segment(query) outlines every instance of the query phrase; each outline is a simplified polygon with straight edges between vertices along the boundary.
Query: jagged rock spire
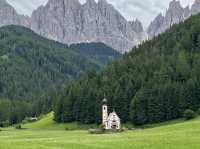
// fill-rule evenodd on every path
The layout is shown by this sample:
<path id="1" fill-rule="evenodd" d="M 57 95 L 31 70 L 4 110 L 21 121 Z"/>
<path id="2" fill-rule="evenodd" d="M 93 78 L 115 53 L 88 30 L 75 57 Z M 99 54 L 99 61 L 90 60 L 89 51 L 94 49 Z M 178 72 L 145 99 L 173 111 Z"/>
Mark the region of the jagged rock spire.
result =
<path id="1" fill-rule="evenodd" d="M 7 1 L 8 0 L 0 0 L 0 27 L 2 26 L 11 25 L 21 25 L 27 27 L 31 26 L 30 25 L 30 18 L 26 17 L 22 15 L 19 15 L 16 11 Z"/>
<path id="2" fill-rule="evenodd" d="M 137 19 L 130 22 L 132 28 L 136 33 L 140 33 L 144 31 L 142 23 Z"/>
<path id="3" fill-rule="evenodd" d="M 195 0 L 195 1 L 191 8 L 191 14 L 193 14 L 194 15 L 199 13 L 200 11 L 200 0 Z"/>
<path id="4" fill-rule="evenodd" d="M 174 24 L 177 24 L 183 21 L 189 17 L 192 15 L 190 14 L 196 14 L 200 12 L 200 0 L 196 0 L 190 9 L 188 5 L 186 8 L 183 8 L 183 6 L 181 6 L 180 1 L 176 0 L 172 0 L 169 5 L 169 7 L 166 12 L 165 16 L 161 16 L 161 15 L 158 16 L 153 20 L 148 28 L 148 33 L 150 38 L 156 36 L 161 33 L 165 31 L 169 28 Z"/>
<path id="5" fill-rule="evenodd" d="M 96 0 L 86 0 L 86 4 L 87 3 L 91 5 L 93 5 L 98 4 L 94 1 Z"/>
<path id="6" fill-rule="evenodd" d="M 132 47 L 140 42 L 143 34 L 138 33 L 133 29 L 128 21 L 110 4 L 105 0 L 99 0 L 98 3 L 93 0 L 87 0 L 85 4 L 80 4 L 79 0 L 49 0 L 47 5 L 38 9 L 33 13 L 32 18 L 31 29 L 37 33 L 45 37 L 61 42 L 69 44 L 75 43 L 86 42 L 100 42 L 104 43 L 122 53 L 129 51 Z"/>

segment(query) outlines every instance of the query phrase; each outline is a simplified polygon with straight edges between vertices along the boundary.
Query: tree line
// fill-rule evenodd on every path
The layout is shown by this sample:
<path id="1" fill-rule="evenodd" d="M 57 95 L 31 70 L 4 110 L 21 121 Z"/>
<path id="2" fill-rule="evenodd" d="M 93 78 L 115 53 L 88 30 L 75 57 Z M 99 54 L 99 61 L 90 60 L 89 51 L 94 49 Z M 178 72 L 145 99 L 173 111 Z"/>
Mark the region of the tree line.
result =
<path id="1" fill-rule="evenodd" d="M 105 64 L 110 62 L 113 59 L 117 58 L 121 55 L 111 48 L 101 43 L 81 44 L 70 46 L 46 39 L 36 34 L 32 31 L 23 27 L 15 26 L 11 26 L 7 26 L 0 28 L 0 103 L 3 98 L 2 104 L 6 105 L 6 106 L 0 116 L 0 122 L 3 122 L 9 120 L 11 124 L 18 122 L 27 114 L 27 116 L 33 115 L 34 116 L 52 110 L 52 105 L 54 97 L 62 91 L 65 85 L 70 83 L 79 78 L 83 74 L 91 70 L 100 70 Z M 25 106 L 23 105 L 27 105 L 28 113 L 25 110 L 23 114 L 19 114 L 19 118 L 15 121 L 11 121 L 10 118 L 14 112 L 9 112 L 10 108 L 23 110 Z M 103 52 L 95 48 L 100 46 Z M 1 117 L 8 117 L 5 121 L 5 118 L 1 120 Z M 7 112 L 5 109 L 7 106 Z"/>
<path id="2" fill-rule="evenodd" d="M 134 47 L 131 52 L 124 55 L 121 59 L 117 60 L 110 64 L 101 72 L 90 72 L 79 81 L 68 86 L 63 94 L 58 97 L 54 105 L 55 119 L 58 122 L 68 122 L 77 121 L 83 123 L 101 123 L 101 102 L 105 93 L 111 110 L 114 108 L 121 118 L 122 122 L 126 122 L 130 121 L 136 125 L 140 125 L 165 121 L 182 117 L 185 110 L 187 109 L 191 109 L 195 111 L 200 108 L 200 24 L 200 15 L 196 15 L 178 25 L 174 25 L 171 29 L 149 41 L 146 41 L 137 47 Z"/>

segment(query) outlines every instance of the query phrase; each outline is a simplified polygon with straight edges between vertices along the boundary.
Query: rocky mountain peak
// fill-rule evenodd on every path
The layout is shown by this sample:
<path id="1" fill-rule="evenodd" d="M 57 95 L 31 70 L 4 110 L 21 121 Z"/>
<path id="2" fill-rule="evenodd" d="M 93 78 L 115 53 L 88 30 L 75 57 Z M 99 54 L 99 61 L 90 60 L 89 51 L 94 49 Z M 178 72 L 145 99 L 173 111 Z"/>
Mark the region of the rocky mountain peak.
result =
<path id="1" fill-rule="evenodd" d="M 45 37 L 61 42 L 69 44 L 75 43 L 86 42 L 102 42 L 122 53 L 131 49 L 135 45 L 139 43 L 143 37 L 139 32 L 143 32 L 143 28 L 141 24 L 138 20 L 131 25 L 114 7 L 105 0 L 99 0 L 97 4 L 94 0 L 87 0 L 85 4 L 81 5 L 79 0 L 49 0 L 46 6 L 38 8 L 32 15 L 31 20 L 31 29 L 37 33 Z"/>
<path id="2" fill-rule="evenodd" d="M 137 19 L 136 20 L 130 21 L 131 26 L 133 30 L 137 33 L 140 33 L 144 31 L 142 23 Z"/>
<path id="3" fill-rule="evenodd" d="M 30 18 L 22 15 L 17 14 L 16 10 L 5 0 L 0 0 L 0 28 L 1 26 L 12 25 L 21 25 L 27 27 L 31 26 L 30 25 Z"/>
<path id="4" fill-rule="evenodd" d="M 107 0 L 98 0 L 98 1 L 99 4 L 103 4 L 107 5 L 108 4 Z"/>
<path id="5" fill-rule="evenodd" d="M 171 3 L 170 1 L 169 8 L 166 13 L 165 18 L 165 25 L 167 25 L 163 28 L 166 29 L 164 28 L 168 28 L 172 25 L 180 22 L 184 20 L 184 8 L 181 6 L 180 1 L 173 0 Z"/>
<path id="6" fill-rule="evenodd" d="M 95 5 L 98 4 L 94 1 L 96 0 L 87 0 L 86 3 L 86 4 L 91 5 Z"/>
<path id="7" fill-rule="evenodd" d="M 81 5 L 79 1 L 80 0 L 49 0 L 46 6 L 53 9 L 65 7 L 70 8 L 74 8 L 76 6 L 80 6 Z"/>
<path id="8" fill-rule="evenodd" d="M 7 1 L 8 0 L 0 0 L 0 5 L 4 4 L 8 4 Z"/>
<path id="9" fill-rule="evenodd" d="M 182 8 L 181 3 L 180 5 L 180 1 L 174 0 L 172 0 L 169 5 L 169 10 L 172 9 L 172 10 L 176 8 Z"/>
<path id="10" fill-rule="evenodd" d="M 200 0 L 195 0 L 194 4 L 199 4 L 200 2 Z"/>
<path id="11" fill-rule="evenodd" d="M 151 38 L 155 36 L 156 36 L 162 32 L 161 29 L 163 22 L 164 24 L 165 17 L 160 13 L 150 24 L 147 30 L 147 31 L 149 38 Z"/>
<path id="12" fill-rule="evenodd" d="M 194 15 L 199 13 L 200 11 L 200 0 L 195 0 L 195 1 L 191 8 L 191 14 L 193 14 Z"/>
<path id="13" fill-rule="evenodd" d="M 181 6 L 180 1 L 174 0 L 172 0 L 169 5 L 169 7 L 166 12 L 165 16 L 161 16 L 160 14 L 153 20 L 148 28 L 148 31 L 149 37 L 154 37 L 170 28 L 173 24 L 177 24 L 184 21 L 186 19 L 192 15 L 190 14 L 196 14 L 200 12 L 200 0 L 196 0 L 192 6 L 190 10 L 190 8 L 189 6 L 185 7 L 185 8 Z"/>
<path id="14" fill-rule="evenodd" d="M 187 20 L 188 16 L 189 18 L 191 14 L 190 10 L 190 7 L 188 6 L 184 8 L 184 16 Z"/>

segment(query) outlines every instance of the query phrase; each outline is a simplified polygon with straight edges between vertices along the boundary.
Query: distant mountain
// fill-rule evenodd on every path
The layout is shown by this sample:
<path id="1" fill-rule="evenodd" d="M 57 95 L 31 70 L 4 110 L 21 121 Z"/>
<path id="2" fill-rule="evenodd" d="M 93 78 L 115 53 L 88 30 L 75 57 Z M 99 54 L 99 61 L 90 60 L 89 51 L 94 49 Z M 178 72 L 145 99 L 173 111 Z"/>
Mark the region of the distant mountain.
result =
<path id="1" fill-rule="evenodd" d="M 75 79 L 79 78 L 80 75 L 92 70 L 99 70 L 105 64 L 116 58 L 120 57 L 120 54 L 115 51 L 109 47 L 103 44 L 99 43 L 95 43 L 83 45 L 74 45 L 70 47 L 66 45 L 55 42 L 41 37 L 30 30 L 22 27 L 16 26 L 9 26 L 0 28 L 0 94 L 0 98 L 6 98 L 16 100 L 27 100 L 29 101 L 36 100 L 44 96 L 52 90 L 56 91 L 59 88 L 61 88 Z"/>
<path id="2" fill-rule="evenodd" d="M 27 27 L 31 29 L 40 35 L 47 38 L 63 43 L 70 45 L 70 44 L 98 42 L 103 43 L 111 47 L 121 53 L 129 52 L 132 47 L 139 44 L 148 37 L 151 38 L 159 34 L 164 32 L 168 29 L 174 24 L 177 24 L 184 21 L 192 15 L 194 15 L 200 12 L 200 0 L 196 0 L 190 9 L 189 5 L 185 8 L 181 6 L 180 2 L 176 0 L 171 1 L 165 15 L 160 14 L 154 19 L 146 30 L 143 27 L 142 23 L 137 19 L 133 21 L 128 21 L 110 4 L 105 0 L 100 0 L 96 3 L 95 0 L 87 0 L 86 3 L 82 4 L 77 0 L 49 0 L 45 6 L 41 6 L 33 12 L 31 17 L 29 17 L 17 14 L 14 8 L 5 1 L 7 0 L 0 0 L 0 26 L 3 26 L 12 24 L 17 25 L 21 25 Z"/>
<path id="3" fill-rule="evenodd" d="M 0 26 L 4 26 L 13 24 L 15 25 L 19 25 L 23 26 L 30 27 L 30 18 L 26 16 L 20 15 L 16 12 L 16 11 L 12 6 L 8 4 L 6 0 L 0 0 Z"/>
<path id="4" fill-rule="evenodd" d="M 36 10 L 32 14 L 31 18 L 21 15 L 17 14 L 14 8 L 5 1 L 7 0 L 1 0 L 0 5 L 0 26 L 10 25 L 12 24 L 25 26 L 30 28 L 41 36 L 57 41 L 68 44 L 71 44 L 87 42 L 100 42 L 105 44 L 122 53 L 129 51 L 133 46 L 141 42 L 146 36 L 142 26 L 142 23 L 138 20 L 133 21 L 129 22 L 110 4 L 105 0 L 101 0 L 97 3 L 93 0 L 87 0 L 86 4 L 82 4 L 77 0 L 49 0 L 45 6 L 41 6 Z"/>
<path id="5" fill-rule="evenodd" d="M 99 0 L 97 4 L 94 0 L 87 0 L 85 4 L 80 4 L 79 0 L 49 0 L 49 2 L 44 6 L 39 7 L 38 9 L 33 12 L 31 19 L 31 29 L 43 36 L 64 43 L 70 44 L 74 43 L 87 42 L 102 42 L 112 47 L 118 51 L 123 53 L 130 50 L 134 45 L 136 45 L 142 41 L 145 35 L 142 25 L 137 19 L 136 22 L 129 23 L 111 4 L 110 4 L 105 0 Z"/>
<path id="6" fill-rule="evenodd" d="M 190 10 L 189 6 L 188 6 L 184 8 L 181 6 L 180 1 L 174 0 L 171 3 L 170 1 L 169 7 L 166 12 L 165 16 L 164 16 L 161 14 L 160 14 L 151 22 L 150 26 L 149 26 L 147 31 L 150 38 L 151 38 L 158 35 L 159 34 L 164 32 L 168 29 L 174 24 L 177 24 L 184 21 L 192 15 L 198 14 L 200 11 L 200 0 L 195 0 L 194 4 L 192 6 Z"/>

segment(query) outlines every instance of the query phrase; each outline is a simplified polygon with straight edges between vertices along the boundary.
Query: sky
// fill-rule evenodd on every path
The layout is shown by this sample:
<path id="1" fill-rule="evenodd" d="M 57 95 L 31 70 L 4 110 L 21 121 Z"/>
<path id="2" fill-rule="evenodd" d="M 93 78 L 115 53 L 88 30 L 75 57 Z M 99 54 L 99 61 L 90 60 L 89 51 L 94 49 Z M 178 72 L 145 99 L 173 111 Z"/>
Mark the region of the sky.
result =
<path id="1" fill-rule="evenodd" d="M 149 24 L 160 12 L 163 13 L 165 12 L 168 7 L 170 1 L 173 1 L 171 0 L 106 0 L 110 3 L 113 4 L 115 8 L 119 10 L 124 17 L 128 20 L 133 20 L 137 18 L 142 22 L 145 27 L 149 25 Z M 48 0 L 7 0 L 17 11 L 18 13 L 30 16 L 33 10 L 37 9 L 40 5 L 44 5 L 46 4 Z M 190 5 L 195 1 L 193 0 L 180 0 L 182 5 L 185 7 L 185 6 Z M 80 0 L 81 3 L 83 3 L 86 1 L 84 0 Z"/>

